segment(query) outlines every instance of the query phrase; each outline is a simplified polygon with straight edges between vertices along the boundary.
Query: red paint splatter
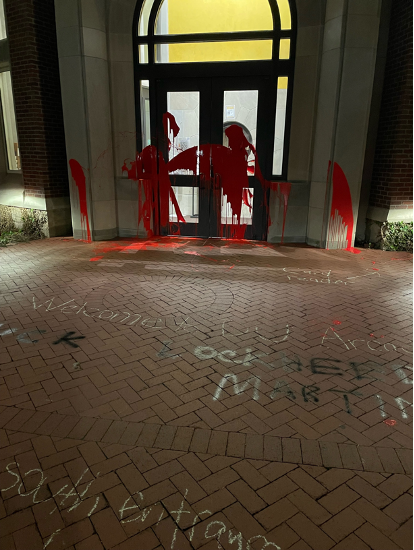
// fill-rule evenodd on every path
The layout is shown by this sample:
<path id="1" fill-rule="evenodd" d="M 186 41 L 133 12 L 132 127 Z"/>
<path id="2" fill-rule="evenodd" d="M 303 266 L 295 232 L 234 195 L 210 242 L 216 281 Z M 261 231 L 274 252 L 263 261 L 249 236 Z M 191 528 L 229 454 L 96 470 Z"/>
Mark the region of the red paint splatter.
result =
<path id="1" fill-rule="evenodd" d="M 397 421 L 393 419 L 387 419 L 383 421 L 383 422 L 389 426 L 391 426 L 391 427 L 396 425 L 397 423 Z"/>
<path id="2" fill-rule="evenodd" d="M 348 182 L 344 173 L 340 166 L 334 161 L 333 178 L 333 192 L 329 228 L 328 243 L 336 243 L 338 248 L 343 248 L 353 253 L 357 254 L 362 253 L 351 246 L 354 223 L 352 203 L 352 199 Z"/>
<path id="3" fill-rule="evenodd" d="M 374 333 L 372 333 L 368 334 L 372 337 L 374 337 Z"/>
<path id="4" fill-rule="evenodd" d="M 372 268 L 373 270 L 378 271 L 380 270 L 377 268 Z"/>
<path id="5" fill-rule="evenodd" d="M 78 189 L 82 229 L 84 230 L 86 227 L 87 235 L 87 241 L 91 243 L 91 233 L 89 224 L 87 203 L 86 192 L 86 180 L 84 172 L 82 166 L 74 159 L 70 159 L 69 164 L 71 171 L 72 177 Z"/>
<path id="6" fill-rule="evenodd" d="M 129 168 L 126 160 L 121 170 L 128 173 L 128 178 L 138 183 L 138 227 L 142 220 L 148 237 L 150 237 L 155 234 L 161 234 L 161 227 L 166 227 L 169 223 L 169 201 L 170 197 L 176 212 L 177 218 L 181 223 L 186 223 L 180 209 L 170 182 L 167 166 L 162 155 L 158 152 L 154 146 L 146 146 L 141 154 L 136 154 L 136 160 L 131 163 Z"/>
<path id="7" fill-rule="evenodd" d="M 171 132 L 173 136 L 173 140 L 178 134 L 180 129 L 177 124 L 174 116 L 167 112 L 163 114 L 163 126 L 165 135 L 168 139 L 169 149 L 171 148 L 171 142 L 169 138 L 170 132 Z"/>
<path id="8" fill-rule="evenodd" d="M 90 258 L 89 262 L 90 261 L 92 262 L 94 261 L 98 261 L 104 258 L 102 257 L 104 256 L 95 256 L 97 257 Z"/>
<path id="9" fill-rule="evenodd" d="M 333 322 L 335 325 L 339 325 L 343 323 L 338 320 L 334 320 Z"/>
<path id="10" fill-rule="evenodd" d="M 211 208 L 217 215 L 217 229 L 221 228 L 222 237 L 244 239 L 247 224 L 241 224 L 241 208 L 244 203 L 251 211 L 253 195 L 250 190 L 247 173 L 251 174 L 255 172 L 263 188 L 265 198 L 264 206 L 269 215 L 266 190 L 271 189 L 276 192 L 280 203 L 283 207 L 282 244 L 284 233 L 288 202 L 291 184 L 286 182 L 271 182 L 264 179 L 257 161 L 257 154 L 253 144 L 249 143 L 244 134 L 242 128 L 237 125 L 232 125 L 225 130 L 229 141 L 229 147 L 216 144 L 206 144 L 199 147 L 193 147 L 179 153 L 166 163 L 154 146 L 147 146 L 128 166 L 125 160 L 122 170 L 128 173 L 128 178 L 138 183 L 138 226 L 142 221 L 148 237 L 161 233 L 161 227 L 169 226 L 169 233 L 180 234 L 179 224 L 172 225 L 169 221 L 169 198 L 173 205 L 179 222 L 186 223 L 170 183 L 169 173 L 179 170 L 186 169 L 197 175 L 197 160 L 199 160 L 200 187 L 204 187 L 207 193 L 214 198 Z M 180 129 L 171 113 L 164 113 L 162 123 L 171 148 L 170 133 L 175 140 Z M 222 194 L 232 208 L 233 219 L 231 225 L 221 225 Z M 255 166 L 248 166 L 249 150 L 255 154 Z M 213 171 L 215 177 L 210 177 Z"/>

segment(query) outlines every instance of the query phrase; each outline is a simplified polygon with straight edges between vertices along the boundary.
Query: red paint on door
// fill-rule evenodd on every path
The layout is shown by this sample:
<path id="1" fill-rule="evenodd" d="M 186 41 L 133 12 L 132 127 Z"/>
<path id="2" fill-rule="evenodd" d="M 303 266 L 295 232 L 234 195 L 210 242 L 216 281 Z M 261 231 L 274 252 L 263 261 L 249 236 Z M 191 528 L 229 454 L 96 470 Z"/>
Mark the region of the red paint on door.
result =
<path id="1" fill-rule="evenodd" d="M 255 148 L 245 137 L 242 128 L 237 125 L 230 125 L 225 131 L 229 141 L 229 147 L 217 144 L 206 144 L 188 149 L 179 153 L 166 163 L 161 153 L 153 146 L 146 147 L 128 167 L 125 160 L 122 170 L 128 173 L 128 178 L 138 183 L 138 226 L 142 220 L 149 237 L 155 234 L 160 234 L 161 227 L 166 227 L 169 223 L 169 198 L 173 206 L 179 222 L 186 223 L 171 185 L 169 173 L 185 169 L 197 175 L 197 159 L 199 164 L 200 187 L 204 188 L 208 194 L 212 196 L 212 208 L 217 216 L 217 227 L 221 228 L 221 215 L 222 195 L 226 198 L 231 207 L 234 220 L 230 227 L 230 236 L 226 230 L 225 236 L 240 239 L 244 238 L 247 225 L 241 223 L 241 208 L 244 203 L 252 210 L 253 195 L 249 189 L 248 173 L 255 172 L 263 188 L 265 198 L 263 206 L 269 215 L 269 208 L 267 202 L 267 190 L 271 189 L 276 192 L 283 209 L 282 243 L 291 183 L 283 182 L 271 182 L 263 178 L 259 167 Z M 171 143 L 169 136 L 171 132 L 174 140 L 180 129 L 171 113 L 164 113 L 163 118 L 163 128 L 171 149 Z M 255 166 L 248 166 L 249 149 L 255 154 Z"/>

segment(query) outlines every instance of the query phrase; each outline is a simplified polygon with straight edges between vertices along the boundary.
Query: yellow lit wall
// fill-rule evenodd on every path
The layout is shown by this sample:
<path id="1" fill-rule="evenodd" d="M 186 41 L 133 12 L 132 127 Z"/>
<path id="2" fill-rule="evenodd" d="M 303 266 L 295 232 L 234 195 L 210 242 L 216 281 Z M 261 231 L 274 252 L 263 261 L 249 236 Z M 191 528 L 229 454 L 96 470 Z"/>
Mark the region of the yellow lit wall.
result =
<path id="1" fill-rule="evenodd" d="M 273 26 L 272 14 L 268 0 L 168 0 L 168 34 L 178 34 L 218 32 L 232 32 L 258 30 L 272 30 Z M 170 63 L 183 62 L 251 60 L 263 60 L 271 58 L 272 50 L 271 40 L 259 41 L 218 43 L 188 44 L 170 44 L 169 49 L 169 59 Z M 291 25 L 290 10 L 288 0 L 277 0 L 281 16 L 282 28 L 289 29 Z"/>

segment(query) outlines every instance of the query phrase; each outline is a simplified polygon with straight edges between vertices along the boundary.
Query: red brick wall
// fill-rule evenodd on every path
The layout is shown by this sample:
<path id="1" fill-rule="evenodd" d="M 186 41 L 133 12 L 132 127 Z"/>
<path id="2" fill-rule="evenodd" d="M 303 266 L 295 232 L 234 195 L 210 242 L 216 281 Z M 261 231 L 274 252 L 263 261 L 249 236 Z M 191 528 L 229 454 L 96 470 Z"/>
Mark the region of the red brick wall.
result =
<path id="1" fill-rule="evenodd" d="M 370 205 L 380 207 L 396 209 L 404 209 L 411 208 L 413 199 L 412 186 L 413 179 L 412 126 L 413 104 L 412 94 L 413 90 L 412 85 L 413 74 L 412 65 L 413 59 L 412 55 L 413 49 L 412 37 L 413 19 L 412 0 L 393 0 L 392 7 L 388 48 L 386 63 L 384 84 L 371 188 Z"/>
<path id="2" fill-rule="evenodd" d="M 54 4 L 54 0 L 5 0 L 5 6 L 10 52 L 11 69 L 22 169 L 26 195 L 40 197 L 60 197 L 69 195 L 65 142 L 57 49 Z"/>

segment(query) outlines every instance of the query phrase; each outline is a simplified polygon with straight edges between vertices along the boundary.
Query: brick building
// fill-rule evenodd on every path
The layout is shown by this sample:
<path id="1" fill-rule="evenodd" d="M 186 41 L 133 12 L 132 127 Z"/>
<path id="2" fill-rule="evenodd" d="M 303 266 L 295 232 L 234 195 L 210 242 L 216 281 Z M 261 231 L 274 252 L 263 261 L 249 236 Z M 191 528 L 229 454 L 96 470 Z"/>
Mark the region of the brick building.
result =
<path id="1" fill-rule="evenodd" d="M 368 218 L 379 221 L 412 221 L 412 192 L 413 170 L 412 140 L 413 84 L 412 30 L 413 18 L 412 5 L 408 2 L 394 2 L 392 6 L 385 72 L 385 77 L 380 112 L 373 170 L 371 183 Z"/>
<path id="2" fill-rule="evenodd" d="M 177 1 L 110 0 L 5 0 L 0 13 L 0 84 L 3 126 L 0 139 L 0 205 L 46 211 L 50 236 L 74 234 L 75 238 L 99 240 L 157 233 L 208 236 L 240 236 L 272 242 L 302 242 L 327 248 L 348 247 L 365 238 L 366 220 L 382 221 L 412 220 L 412 4 L 406 0 L 287 1 L 260 0 L 246 22 L 249 7 L 227 0 L 233 15 L 232 22 L 220 27 L 213 8 L 207 13 L 196 3 L 186 0 L 188 17 L 184 16 Z M 178 209 L 169 200 L 167 223 L 155 222 L 163 207 L 154 203 L 147 221 L 140 209 L 140 178 L 127 170 L 142 149 L 152 143 L 167 161 L 187 149 L 193 149 L 198 159 L 206 142 L 228 145 L 226 128 L 239 125 L 246 140 L 257 148 L 257 157 L 247 148 L 249 168 L 240 187 L 240 208 L 230 202 L 223 183 L 221 214 L 212 224 L 213 195 L 202 195 L 200 173 L 179 168 L 170 179 Z M 181 127 L 168 152 L 161 116 L 168 109 Z M 348 188 L 344 196 L 339 181 L 343 174 Z M 80 166 L 83 175 L 77 181 L 73 166 Z M 288 209 L 282 208 L 287 188 L 289 183 Z M 266 210 L 263 193 L 270 195 Z M 255 164 L 261 166 L 262 182 Z M 263 188 L 263 180 L 274 184 Z M 244 226 L 244 234 L 234 228 Z"/>

